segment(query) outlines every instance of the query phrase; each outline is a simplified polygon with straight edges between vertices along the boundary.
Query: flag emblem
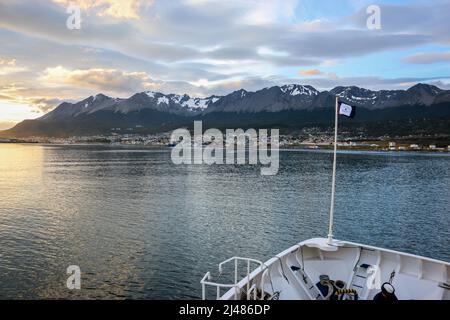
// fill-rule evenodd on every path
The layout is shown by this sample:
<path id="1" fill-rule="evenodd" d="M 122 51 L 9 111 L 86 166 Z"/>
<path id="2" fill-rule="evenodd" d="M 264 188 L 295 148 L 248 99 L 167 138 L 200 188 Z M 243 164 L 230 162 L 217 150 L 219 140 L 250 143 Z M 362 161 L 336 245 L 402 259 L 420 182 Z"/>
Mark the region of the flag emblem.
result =
<path id="1" fill-rule="evenodd" d="M 354 118 L 355 114 L 356 108 L 355 106 L 351 106 L 347 104 L 340 102 L 339 101 L 339 106 L 338 113 L 341 115 L 343 115 L 350 118 Z"/>

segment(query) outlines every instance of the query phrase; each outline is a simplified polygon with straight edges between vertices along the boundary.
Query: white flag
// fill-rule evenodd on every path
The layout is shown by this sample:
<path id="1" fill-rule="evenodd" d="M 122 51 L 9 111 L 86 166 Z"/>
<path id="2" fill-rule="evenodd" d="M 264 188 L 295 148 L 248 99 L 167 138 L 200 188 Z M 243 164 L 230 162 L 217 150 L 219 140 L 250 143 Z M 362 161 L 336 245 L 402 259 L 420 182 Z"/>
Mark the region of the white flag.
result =
<path id="1" fill-rule="evenodd" d="M 352 118 L 354 117 L 356 109 L 356 107 L 340 102 L 339 104 L 339 108 L 338 112 L 341 116 L 342 115 Z"/>

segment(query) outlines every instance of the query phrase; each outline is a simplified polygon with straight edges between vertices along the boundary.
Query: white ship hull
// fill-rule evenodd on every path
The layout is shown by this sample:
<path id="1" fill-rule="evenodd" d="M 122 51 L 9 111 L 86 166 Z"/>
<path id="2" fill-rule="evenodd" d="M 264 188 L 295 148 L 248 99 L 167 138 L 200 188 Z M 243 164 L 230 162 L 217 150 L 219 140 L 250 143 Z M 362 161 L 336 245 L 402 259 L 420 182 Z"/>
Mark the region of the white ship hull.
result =
<path id="1" fill-rule="evenodd" d="M 207 288 L 213 286 L 215 298 L 223 300 L 239 300 L 243 299 L 256 300 L 278 299 L 283 300 L 327 300 L 352 299 L 371 300 L 381 295 L 380 287 L 385 283 L 390 283 L 395 290 L 393 295 L 400 300 L 418 299 L 423 300 L 450 300 L 449 280 L 450 276 L 450 263 L 431 259 L 410 254 L 344 241 L 333 240 L 329 245 L 325 238 L 314 238 L 300 243 L 282 252 L 264 263 L 255 260 L 235 257 L 228 260 L 218 266 L 221 271 L 227 264 L 232 263 L 235 269 L 235 276 L 234 283 L 228 284 L 222 284 L 214 282 L 209 271 L 202 280 L 203 294 L 204 299 L 208 296 Z M 238 280 L 238 269 L 243 261 L 247 269 L 244 279 Z M 251 267 L 256 265 L 256 269 L 251 272 Z M 384 288 L 390 288 L 389 284 Z"/>

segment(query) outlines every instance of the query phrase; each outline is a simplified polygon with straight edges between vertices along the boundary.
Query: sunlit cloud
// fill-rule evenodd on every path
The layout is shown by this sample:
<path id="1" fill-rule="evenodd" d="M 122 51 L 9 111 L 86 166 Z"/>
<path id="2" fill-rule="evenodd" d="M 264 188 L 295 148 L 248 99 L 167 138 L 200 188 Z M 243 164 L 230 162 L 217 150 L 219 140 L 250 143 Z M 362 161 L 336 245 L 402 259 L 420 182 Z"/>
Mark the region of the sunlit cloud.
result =
<path id="1" fill-rule="evenodd" d="M 298 72 L 300 76 L 313 76 L 322 75 L 323 73 L 323 72 L 317 69 L 307 69 L 305 70 L 301 70 Z"/>
<path id="2" fill-rule="evenodd" d="M 74 4 L 79 5 L 81 9 L 86 10 L 95 10 L 96 14 L 101 17 L 111 17 L 121 19 L 139 19 L 140 17 L 139 11 L 142 6 L 148 6 L 152 4 L 154 0 L 86 0 L 52 0 L 56 3 L 66 6 L 70 4 Z"/>
<path id="3" fill-rule="evenodd" d="M 25 104 L 16 103 L 11 102 L 7 102 L 0 100 L 0 127 L 3 129 L 7 129 L 17 123 L 25 119 L 31 119 L 39 117 L 39 114 L 34 112 L 36 110 Z"/>
<path id="4" fill-rule="evenodd" d="M 448 20 L 450 9 L 450 3 L 446 1 L 430 4 L 424 0 L 406 4 L 397 0 L 382 6 L 382 30 L 375 32 L 366 29 L 366 1 L 325 1 L 327 8 L 313 0 L 246 0 L 172 0 L 168 1 L 70 0 L 32 0 L 0 1 L 0 103 L 16 106 L 20 105 L 38 112 L 50 111 L 59 101 L 75 101 L 100 92 L 111 96 L 126 97 L 136 92 L 148 90 L 197 96 L 220 95 L 242 88 L 252 91 L 271 86 L 292 83 L 310 84 L 320 89 L 329 89 L 338 85 L 354 85 L 377 89 L 399 88 L 406 83 L 439 81 L 440 85 L 447 86 L 450 73 Z M 66 28 L 66 8 L 71 3 L 78 3 L 82 9 L 82 29 L 74 31 Z"/>
<path id="5" fill-rule="evenodd" d="M 100 68 L 86 69 L 79 69 L 71 70 L 61 66 L 56 66 L 58 67 L 47 68 L 39 78 L 39 81 L 44 82 L 47 86 L 57 87 L 70 85 L 75 87 L 86 88 L 112 93 L 128 93 L 144 89 L 152 82 L 148 74 L 144 72 L 127 72 L 115 69 L 104 69 Z"/>
<path id="6" fill-rule="evenodd" d="M 304 70 L 299 70 L 298 74 L 302 77 L 310 77 L 321 76 L 325 78 L 338 79 L 338 77 L 336 73 L 330 72 L 324 72 L 320 70 L 316 69 L 302 69 Z"/>
<path id="7" fill-rule="evenodd" d="M 2 75 L 2 76 L 15 73 L 25 71 L 28 69 L 24 67 L 20 67 L 16 65 L 16 59 L 1 59 L 0 57 L 0 75 Z"/>
<path id="8" fill-rule="evenodd" d="M 16 64 L 16 59 L 1 59 L 0 57 L 0 66 L 15 66 Z"/>
<path id="9" fill-rule="evenodd" d="M 30 112 L 39 113 L 43 113 L 47 112 L 51 110 L 64 100 L 56 98 L 54 97 L 57 96 L 57 92 L 46 92 L 43 90 L 41 91 L 41 95 L 36 94 L 35 90 L 12 83 L 12 84 L 4 86 L 0 86 L 0 104 L 6 104 L 15 106 L 28 106 Z M 17 107 L 15 108 L 17 111 Z"/>

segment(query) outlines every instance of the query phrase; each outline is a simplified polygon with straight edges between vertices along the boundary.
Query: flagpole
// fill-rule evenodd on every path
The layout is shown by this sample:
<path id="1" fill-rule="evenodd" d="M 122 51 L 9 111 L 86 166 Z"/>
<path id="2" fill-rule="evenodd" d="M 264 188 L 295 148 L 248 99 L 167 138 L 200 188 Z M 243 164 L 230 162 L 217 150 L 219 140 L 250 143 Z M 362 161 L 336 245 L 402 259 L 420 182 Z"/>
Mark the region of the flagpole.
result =
<path id="1" fill-rule="evenodd" d="M 337 149 L 337 145 L 338 123 L 338 105 L 339 103 L 338 96 L 336 96 L 335 105 L 335 121 L 334 144 L 333 165 L 332 180 L 331 203 L 330 205 L 329 220 L 328 243 L 331 243 L 333 239 L 333 219 L 334 213 L 335 191 L 336 169 Z"/>

